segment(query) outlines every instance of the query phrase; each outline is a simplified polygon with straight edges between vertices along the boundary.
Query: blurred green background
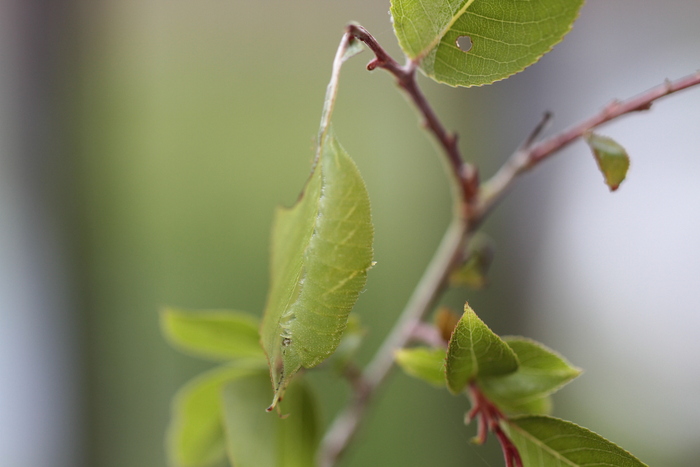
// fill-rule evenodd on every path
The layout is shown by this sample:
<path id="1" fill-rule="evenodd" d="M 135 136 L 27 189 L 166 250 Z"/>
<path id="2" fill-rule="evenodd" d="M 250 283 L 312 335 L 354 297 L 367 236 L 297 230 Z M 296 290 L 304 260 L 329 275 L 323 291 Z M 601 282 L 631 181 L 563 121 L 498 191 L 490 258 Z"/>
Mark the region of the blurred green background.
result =
<path id="1" fill-rule="evenodd" d="M 163 435 L 169 416 L 169 400 L 179 386 L 209 365 L 171 350 L 159 333 L 157 310 L 166 305 L 188 308 L 231 308 L 259 314 L 264 306 L 268 277 L 268 240 L 274 206 L 292 204 L 308 175 L 330 65 L 345 24 L 352 19 L 366 26 L 395 57 L 400 57 L 388 15 L 389 2 L 309 0 L 295 1 L 128 1 L 3 3 L 1 109 L 3 113 L 0 205 L 4 283 L 1 304 L 0 362 L 9 382 L 1 397 L 0 465 L 9 467 L 62 466 L 164 467 Z M 488 176 L 524 138 L 545 110 L 556 110 L 560 127 L 589 114 L 614 96 L 622 97 L 697 69 L 698 56 L 675 48 L 675 56 L 692 58 L 679 64 L 648 62 L 652 40 L 640 25 L 667 28 L 654 41 L 669 44 L 697 44 L 697 3 L 674 1 L 678 16 L 658 18 L 659 9 L 636 13 L 627 30 L 620 25 L 627 10 L 591 0 L 569 39 L 534 67 L 508 81 L 482 88 L 456 90 L 421 80 L 448 127 L 460 132 L 463 150 Z M 371 197 L 376 233 L 375 266 L 356 308 L 369 332 L 359 360 L 366 363 L 398 315 L 442 235 L 450 214 L 449 190 L 435 148 L 387 74 L 363 69 L 371 54 L 365 52 L 345 66 L 334 120 L 337 137 L 359 165 Z M 503 465 L 497 445 L 476 448 L 469 443 L 475 428 L 462 426 L 468 403 L 396 372 L 375 402 L 375 409 L 342 466 L 396 465 L 483 466 Z M 541 328 L 529 325 L 532 261 L 547 251 L 543 233 L 558 188 L 566 190 L 565 161 L 556 160 L 516 187 L 517 192 L 484 227 L 499 246 L 490 289 L 480 293 L 451 292 L 444 301 L 458 309 L 466 298 L 490 326 L 500 334 L 527 334 L 545 341 L 588 370 L 584 355 L 571 355 Z M 582 421 L 588 406 L 607 395 L 603 386 L 587 400 L 565 395 L 556 411 L 618 441 L 651 465 L 682 466 L 699 453 L 686 429 L 677 432 L 689 439 L 670 448 L 650 442 L 622 417 Z M 324 373 L 313 374 L 327 423 L 348 391 Z M 633 65 L 660 73 L 637 82 Z M 604 191 L 591 162 L 591 186 Z M 646 410 L 651 400 L 639 400 L 635 410 Z M 629 31 L 641 31 L 630 46 Z M 690 359 L 698 348 L 684 349 Z"/>

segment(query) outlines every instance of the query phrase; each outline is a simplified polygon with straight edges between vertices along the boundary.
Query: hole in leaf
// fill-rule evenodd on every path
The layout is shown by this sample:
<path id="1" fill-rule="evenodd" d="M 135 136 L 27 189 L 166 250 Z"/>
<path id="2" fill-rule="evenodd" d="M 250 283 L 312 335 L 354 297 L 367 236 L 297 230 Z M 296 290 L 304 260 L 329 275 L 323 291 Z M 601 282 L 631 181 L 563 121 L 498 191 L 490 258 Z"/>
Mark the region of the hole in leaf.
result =
<path id="1" fill-rule="evenodd" d="M 456 41 L 456 44 L 459 49 L 464 52 L 468 52 L 472 47 L 472 42 L 470 37 L 468 36 L 459 36 Z"/>

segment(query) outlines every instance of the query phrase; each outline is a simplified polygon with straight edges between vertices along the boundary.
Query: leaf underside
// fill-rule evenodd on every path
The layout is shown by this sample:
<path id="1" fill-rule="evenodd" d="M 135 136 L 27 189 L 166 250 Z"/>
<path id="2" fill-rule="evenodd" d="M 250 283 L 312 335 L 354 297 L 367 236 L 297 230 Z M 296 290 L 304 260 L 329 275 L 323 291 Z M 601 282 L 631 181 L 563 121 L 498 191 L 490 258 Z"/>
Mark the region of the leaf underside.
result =
<path id="1" fill-rule="evenodd" d="M 605 182 L 612 191 L 618 190 L 620 184 L 625 180 L 630 164 L 630 159 L 625 149 L 621 145 L 611 138 L 593 133 L 589 133 L 585 138 L 593 153 L 600 170 L 604 174 Z"/>
<path id="2" fill-rule="evenodd" d="M 303 367 L 310 368 L 318 364 L 333 353 L 339 344 L 347 323 L 348 316 L 366 282 L 367 272 L 372 263 L 373 228 L 371 222 L 369 199 L 364 183 L 354 163 L 330 133 L 324 139 L 320 158 L 297 204 L 290 209 L 278 209 L 272 236 L 271 284 L 261 330 L 261 340 L 268 359 L 275 396 L 271 408 L 278 402 L 291 378 Z"/>
<path id="3" fill-rule="evenodd" d="M 625 467 L 646 467 L 646 465 L 628 452 L 597 434 L 570 422 L 546 416 L 527 416 L 510 419 L 504 427 L 517 447 L 523 462 L 523 467 L 580 467 L 606 466 Z"/>
<path id="4" fill-rule="evenodd" d="M 489 84 L 514 74 L 534 63 L 560 41 L 571 28 L 584 0 L 445 0 L 392 0 L 391 12 L 396 35 L 403 50 L 412 60 L 418 61 L 423 72 L 435 80 L 453 86 L 471 86 Z M 457 44 L 458 39 L 465 36 L 470 38 L 471 48 L 467 51 L 461 50 Z"/>

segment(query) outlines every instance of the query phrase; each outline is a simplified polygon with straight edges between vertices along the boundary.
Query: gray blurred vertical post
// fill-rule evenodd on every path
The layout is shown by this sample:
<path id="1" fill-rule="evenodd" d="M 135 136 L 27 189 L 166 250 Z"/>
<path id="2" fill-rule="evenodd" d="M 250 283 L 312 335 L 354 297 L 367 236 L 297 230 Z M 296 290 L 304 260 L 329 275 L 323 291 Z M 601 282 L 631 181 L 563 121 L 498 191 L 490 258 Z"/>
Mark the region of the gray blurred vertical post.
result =
<path id="1" fill-rule="evenodd" d="M 55 2 L 50 8 L 38 1 L 3 0 L 0 4 L 0 465 L 8 467 L 71 467 L 81 465 L 78 338 L 68 268 L 62 238 L 61 203 L 66 181 L 56 129 L 54 85 L 57 43 L 57 25 L 65 2 Z"/>

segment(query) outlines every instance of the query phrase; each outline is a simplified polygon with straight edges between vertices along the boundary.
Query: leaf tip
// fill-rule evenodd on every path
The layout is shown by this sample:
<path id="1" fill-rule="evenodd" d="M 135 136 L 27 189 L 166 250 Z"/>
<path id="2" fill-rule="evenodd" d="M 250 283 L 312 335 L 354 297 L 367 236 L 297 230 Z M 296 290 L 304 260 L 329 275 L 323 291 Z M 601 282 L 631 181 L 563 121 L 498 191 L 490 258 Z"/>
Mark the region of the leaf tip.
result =
<path id="1" fill-rule="evenodd" d="M 616 191 L 625 179 L 630 165 L 630 159 L 624 147 L 611 138 L 593 133 L 589 132 L 583 136 L 592 151 L 598 166 L 604 177 L 605 181 L 611 192 Z"/>

